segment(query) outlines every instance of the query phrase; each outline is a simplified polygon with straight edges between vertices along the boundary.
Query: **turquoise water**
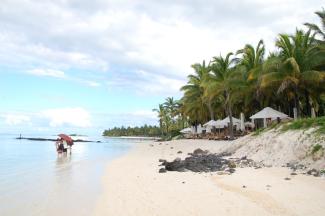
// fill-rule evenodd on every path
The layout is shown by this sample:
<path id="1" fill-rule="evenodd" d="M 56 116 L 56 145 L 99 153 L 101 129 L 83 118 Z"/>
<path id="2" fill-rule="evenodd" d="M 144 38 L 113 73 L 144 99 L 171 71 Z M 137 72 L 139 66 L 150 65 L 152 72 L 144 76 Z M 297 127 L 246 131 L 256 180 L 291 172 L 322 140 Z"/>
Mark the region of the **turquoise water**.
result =
<path id="1" fill-rule="evenodd" d="M 101 140 L 103 143 L 76 143 L 73 147 L 71 155 L 57 155 L 54 142 L 50 142 L 21 140 L 16 140 L 13 135 L 0 135 L 0 216 L 29 215 L 90 215 L 93 209 L 102 186 L 102 177 L 108 162 L 126 152 L 135 141 L 122 139 L 110 139 L 99 137 L 90 137 L 91 140 Z"/>

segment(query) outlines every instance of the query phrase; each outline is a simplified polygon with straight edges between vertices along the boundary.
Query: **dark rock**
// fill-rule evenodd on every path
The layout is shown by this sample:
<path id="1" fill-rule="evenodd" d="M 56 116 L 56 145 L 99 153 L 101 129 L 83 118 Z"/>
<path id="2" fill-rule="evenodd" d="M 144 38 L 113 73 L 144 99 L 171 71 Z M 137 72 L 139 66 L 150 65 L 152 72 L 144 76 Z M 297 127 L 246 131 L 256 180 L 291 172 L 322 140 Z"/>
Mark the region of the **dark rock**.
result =
<path id="1" fill-rule="evenodd" d="M 315 169 L 312 169 L 308 171 L 307 172 L 308 175 L 312 175 L 316 177 L 319 177 L 320 176 L 320 172 L 319 171 Z"/>
<path id="2" fill-rule="evenodd" d="M 173 147 L 170 147 L 170 149 L 173 149 Z"/>
<path id="3" fill-rule="evenodd" d="M 288 163 L 285 165 L 295 172 L 297 170 L 301 170 L 306 169 L 306 166 L 302 165 L 303 164 L 292 163 Z"/>
<path id="4" fill-rule="evenodd" d="M 293 172 L 289 175 L 297 175 L 297 173 Z"/>
<path id="5" fill-rule="evenodd" d="M 270 188 L 272 186 L 270 185 L 266 185 L 267 188 Z"/>
<path id="6" fill-rule="evenodd" d="M 161 168 L 160 170 L 159 168 L 159 173 L 166 173 L 167 172 L 165 168 Z"/>
<path id="7" fill-rule="evenodd" d="M 244 184 L 242 187 L 243 188 L 247 188 Z"/>
<path id="8" fill-rule="evenodd" d="M 209 152 L 207 151 L 203 151 L 203 150 L 199 148 L 193 151 L 193 155 L 201 155 L 206 154 Z"/>
<path id="9" fill-rule="evenodd" d="M 185 184 L 185 181 L 181 182 L 184 184 Z"/>
<path id="10" fill-rule="evenodd" d="M 242 160 L 246 160 L 247 158 L 247 156 L 245 156 L 240 159 Z"/>
<path id="11" fill-rule="evenodd" d="M 171 171 L 177 171 L 182 172 L 187 170 L 195 172 L 207 172 L 220 171 L 225 169 L 225 166 L 229 165 L 228 164 L 228 160 L 224 159 L 219 156 L 215 154 L 203 154 L 205 155 L 197 154 L 193 154 L 193 155 L 182 160 L 180 158 L 176 158 L 174 161 L 170 162 L 166 162 L 165 166 L 166 170 Z"/>
<path id="12" fill-rule="evenodd" d="M 236 168 L 236 166 L 235 162 L 231 161 L 229 161 L 228 166 L 230 168 Z"/>
<path id="13" fill-rule="evenodd" d="M 245 157 L 241 158 L 237 158 L 227 159 L 223 157 L 229 153 L 213 154 L 208 152 L 201 149 L 196 149 L 193 153 L 189 153 L 190 156 L 186 157 L 183 161 L 180 157 L 171 162 L 161 160 L 162 163 L 167 171 L 176 171 L 181 172 L 190 171 L 199 173 L 204 172 L 215 172 L 227 174 L 231 174 L 235 172 L 234 168 L 239 167 L 255 167 L 259 168 L 264 164 L 260 163 L 257 163 L 252 160 Z"/>
<path id="14" fill-rule="evenodd" d="M 177 154 L 182 154 L 182 151 L 178 151 Z"/>
<path id="15" fill-rule="evenodd" d="M 285 180 L 290 180 L 292 179 L 287 177 L 285 178 L 283 179 Z"/>

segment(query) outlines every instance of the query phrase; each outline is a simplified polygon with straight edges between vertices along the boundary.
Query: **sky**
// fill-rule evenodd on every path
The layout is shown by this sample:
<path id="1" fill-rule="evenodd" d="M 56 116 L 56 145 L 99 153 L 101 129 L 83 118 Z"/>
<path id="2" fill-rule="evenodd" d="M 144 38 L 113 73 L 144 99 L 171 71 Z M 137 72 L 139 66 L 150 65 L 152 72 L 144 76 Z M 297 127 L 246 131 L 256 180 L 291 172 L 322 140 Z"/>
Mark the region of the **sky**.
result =
<path id="1" fill-rule="evenodd" d="M 167 0 L 163 1 L 153 0 L 20 0 L 0 0 L 0 133 L 57 133 L 55 132 L 101 134 L 104 129 L 116 126 L 157 125 L 157 116 L 152 110 L 167 97 L 181 98 L 180 87 L 186 83 L 186 77 L 193 72 L 190 66 L 195 63 L 200 63 L 204 60 L 209 61 L 212 57 L 236 51 L 248 43 L 256 45 L 260 39 L 264 40 L 268 51 L 275 50 L 274 43 L 279 33 L 293 33 L 296 27 L 303 28 L 303 22 L 319 23 L 314 12 L 324 7 L 324 2 L 319 0 L 213 0 Z"/>

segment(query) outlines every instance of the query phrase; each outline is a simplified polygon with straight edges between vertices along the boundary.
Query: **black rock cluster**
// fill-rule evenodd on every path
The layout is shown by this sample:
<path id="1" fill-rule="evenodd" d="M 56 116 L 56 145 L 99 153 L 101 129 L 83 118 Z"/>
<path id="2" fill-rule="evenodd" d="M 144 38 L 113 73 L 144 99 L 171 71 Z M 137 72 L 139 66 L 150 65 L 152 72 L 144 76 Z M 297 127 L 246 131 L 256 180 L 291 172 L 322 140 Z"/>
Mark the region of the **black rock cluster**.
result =
<path id="1" fill-rule="evenodd" d="M 171 162 L 161 159 L 159 161 L 164 168 L 162 168 L 158 171 L 161 173 L 168 171 L 174 171 L 183 172 L 187 171 L 198 172 L 205 172 L 226 171 L 230 173 L 236 172 L 234 171 L 236 166 L 233 161 L 224 158 L 224 157 L 230 155 L 225 153 L 221 154 L 212 154 L 207 151 L 204 151 L 200 149 L 196 149 L 193 153 L 189 153 L 190 156 L 185 158 L 183 161 L 181 158 L 177 158 Z"/>

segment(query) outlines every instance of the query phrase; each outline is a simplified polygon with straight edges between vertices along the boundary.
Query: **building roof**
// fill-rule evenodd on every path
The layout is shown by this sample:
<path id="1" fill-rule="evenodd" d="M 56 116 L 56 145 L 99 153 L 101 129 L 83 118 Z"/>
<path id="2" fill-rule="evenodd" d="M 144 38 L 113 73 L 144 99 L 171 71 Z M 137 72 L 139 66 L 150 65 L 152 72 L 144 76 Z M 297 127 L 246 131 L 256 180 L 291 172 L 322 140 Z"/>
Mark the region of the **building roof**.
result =
<path id="1" fill-rule="evenodd" d="M 289 118 L 288 115 L 287 115 L 283 113 L 273 109 L 269 107 L 267 107 L 257 113 L 250 117 L 252 119 L 261 119 L 270 118 L 274 119 L 278 118 L 282 119 Z"/>

